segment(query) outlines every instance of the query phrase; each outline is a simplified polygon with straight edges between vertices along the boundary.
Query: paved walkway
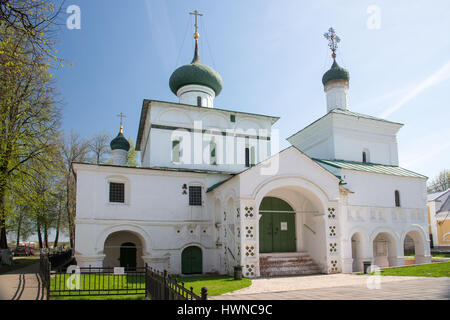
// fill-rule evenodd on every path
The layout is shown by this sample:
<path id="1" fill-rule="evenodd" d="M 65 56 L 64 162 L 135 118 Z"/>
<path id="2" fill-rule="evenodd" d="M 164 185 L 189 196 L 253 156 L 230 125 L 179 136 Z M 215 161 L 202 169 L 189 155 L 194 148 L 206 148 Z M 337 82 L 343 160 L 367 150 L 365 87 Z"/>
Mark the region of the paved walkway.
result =
<path id="1" fill-rule="evenodd" d="M 384 300 L 417 299 L 425 300 L 434 299 L 439 299 L 450 300 L 450 278 L 407 277 L 391 276 L 377 276 L 342 274 L 337 274 L 333 275 L 322 275 L 291 277 L 270 278 L 264 279 L 255 279 L 250 287 L 233 292 L 209 298 L 213 300 L 332 300 Z"/>
<path id="2" fill-rule="evenodd" d="M 43 298 L 42 293 L 41 281 L 38 275 L 39 262 L 37 262 L 24 268 L 18 269 L 2 275 L 0 275 L 0 300 L 40 300 Z"/>

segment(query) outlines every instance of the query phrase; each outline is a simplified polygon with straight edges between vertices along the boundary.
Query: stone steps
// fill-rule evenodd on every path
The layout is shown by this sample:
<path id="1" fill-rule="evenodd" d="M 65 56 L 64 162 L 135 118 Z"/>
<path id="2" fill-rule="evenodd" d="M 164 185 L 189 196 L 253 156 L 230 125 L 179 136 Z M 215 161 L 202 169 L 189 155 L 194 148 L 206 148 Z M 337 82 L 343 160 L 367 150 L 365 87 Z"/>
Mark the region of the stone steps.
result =
<path id="1" fill-rule="evenodd" d="M 321 273 L 320 267 L 317 265 L 307 252 L 297 252 L 293 253 L 285 253 L 263 254 L 260 255 L 260 276 L 263 277 L 297 275 L 304 275 Z"/>

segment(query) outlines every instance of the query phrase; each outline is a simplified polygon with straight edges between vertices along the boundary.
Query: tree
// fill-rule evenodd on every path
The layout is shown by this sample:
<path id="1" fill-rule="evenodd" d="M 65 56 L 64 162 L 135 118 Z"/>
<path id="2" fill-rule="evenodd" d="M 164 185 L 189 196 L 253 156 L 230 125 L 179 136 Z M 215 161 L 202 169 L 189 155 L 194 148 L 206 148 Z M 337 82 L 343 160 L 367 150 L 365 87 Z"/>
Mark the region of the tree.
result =
<path id="1" fill-rule="evenodd" d="M 74 248 L 75 238 L 75 227 L 76 205 L 76 183 L 72 167 L 72 163 L 77 162 L 87 162 L 89 151 L 89 144 L 86 140 L 82 139 L 75 133 L 71 131 L 70 135 L 61 140 L 60 146 L 63 162 L 63 170 L 65 190 L 65 208 L 67 215 L 68 228 L 71 248 Z"/>
<path id="2" fill-rule="evenodd" d="M 58 17 L 62 10 L 65 1 L 60 1 L 58 6 L 51 2 L 46 0 L 0 0 L 0 26 L 5 30 L 18 36 L 22 41 L 27 43 L 27 47 L 34 56 L 42 58 L 47 57 L 54 61 L 58 61 L 61 63 L 62 59 L 58 59 L 55 54 L 54 45 L 58 22 Z M 30 63 L 28 59 L 24 59 L 24 63 Z"/>
<path id="3" fill-rule="evenodd" d="M 110 153 L 110 148 L 109 144 L 111 139 L 109 135 L 104 133 L 99 133 L 101 134 L 96 134 L 88 141 L 89 149 L 93 155 L 93 160 L 92 162 L 96 164 L 101 164 L 105 162 L 105 157 L 109 155 Z"/>
<path id="4" fill-rule="evenodd" d="M 130 138 L 127 139 L 130 144 L 130 148 L 127 155 L 127 166 L 136 167 L 138 166 L 137 153 L 136 149 L 135 151 L 135 146 L 133 140 Z"/>
<path id="5" fill-rule="evenodd" d="M 57 137 L 60 123 L 60 109 L 55 98 L 56 94 L 49 69 L 50 65 L 47 58 L 42 55 L 36 55 L 30 48 L 30 44 L 21 36 L 7 29 L 1 23 L 0 28 L 1 39 L 0 44 L 0 102 L 0 249 L 7 248 L 6 223 L 9 213 L 5 208 L 6 197 L 15 177 L 19 174 L 27 174 L 26 164 L 31 161 L 41 161 L 43 155 L 50 153 L 55 149 L 55 137 Z"/>
<path id="6" fill-rule="evenodd" d="M 429 184 L 428 188 L 428 192 L 439 192 L 444 191 L 450 188 L 450 170 L 445 169 L 439 173 Z"/>

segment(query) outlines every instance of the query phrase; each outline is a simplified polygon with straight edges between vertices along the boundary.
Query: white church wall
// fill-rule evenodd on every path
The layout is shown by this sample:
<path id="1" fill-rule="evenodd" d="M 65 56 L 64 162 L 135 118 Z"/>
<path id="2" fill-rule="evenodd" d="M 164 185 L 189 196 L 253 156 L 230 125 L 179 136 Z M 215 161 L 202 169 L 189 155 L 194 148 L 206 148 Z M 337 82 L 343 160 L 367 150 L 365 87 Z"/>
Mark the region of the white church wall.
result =
<path id="1" fill-rule="evenodd" d="M 368 158 L 367 162 L 377 163 L 391 165 L 398 165 L 398 152 L 396 134 L 402 125 L 375 120 L 361 118 L 354 116 L 330 113 L 288 139 L 289 142 L 313 158 L 362 162 L 362 152 L 365 150 Z"/>
<path id="2" fill-rule="evenodd" d="M 167 269 L 172 273 L 181 273 L 181 253 L 184 247 L 191 245 L 198 245 L 203 251 L 204 272 L 220 272 L 217 255 L 214 207 L 206 193 L 206 188 L 227 178 L 227 175 L 183 172 L 172 172 L 132 168 L 125 168 L 110 166 L 74 165 L 77 176 L 77 192 L 76 251 L 80 266 L 102 266 L 104 258 L 104 241 L 109 234 L 119 231 L 128 231 L 140 236 L 143 243 L 143 261 L 156 268 Z M 109 203 L 108 181 L 125 182 L 125 204 Z M 199 185 L 203 187 L 203 206 L 189 206 L 188 191 L 183 195 L 184 186 Z"/>
<path id="3" fill-rule="evenodd" d="M 337 114 L 333 114 L 333 130 L 335 157 L 334 159 L 362 162 L 362 152 L 366 151 L 368 157 L 367 162 L 377 163 L 389 165 L 398 165 L 398 155 L 396 135 L 402 125 L 375 120 L 361 118 L 352 116 Z"/>
<path id="4" fill-rule="evenodd" d="M 270 155 L 270 141 L 264 138 L 271 136 L 271 117 L 235 113 L 218 109 L 202 108 L 191 106 L 158 102 L 152 102 L 144 133 L 142 147 L 142 162 L 144 166 L 149 167 L 157 166 L 164 167 L 179 167 L 203 169 L 222 171 L 238 172 L 245 169 L 245 147 L 255 146 L 256 161 L 260 161 Z M 173 163 L 172 158 L 172 140 L 182 135 L 182 163 Z M 210 141 L 213 137 L 217 147 L 217 165 L 210 164 Z M 253 139 L 260 135 L 263 139 Z M 148 135 L 148 129 L 151 124 L 152 127 Z M 234 122 L 231 121 L 231 114 L 234 118 Z M 203 134 L 198 133 L 203 130 Z M 226 132 L 227 137 L 223 136 Z"/>
<path id="5" fill-rule="evenodd" d="M 298 133 L 287 139 L 293 145 L 312 158 L 327 159 L 334 159 L 334 145 L 331 127 L 332 127 L 332 119 L 328 116 L 312 124 Z"/>
<path id="6" fill-rule="evenodd" d="M 390 208 L 395 207 L 395 192 L 397 189 L 400 193 L 401 208 L 413 208 L 426 209 L 426 179 L 422 178 L 406 177 L 373 173 L 349 170 L 342 169 L 341 172 L 341 177 L 346 185 L 344 186 L 355 193 L 348 195 L 349 205 L 356 205 L 384 207 Z"/>
<path id="7" fill-rule="evenodd" d="M 374 263 L 380 263 L 391 266 L 403 266 L 404 246 L 404 239 L 408 232 L 414 232 L 418 239 L 416 252 L 423 252 L 417 259 L 421 261 L 430 261 L 427 211 L 425 203 L 426 195 L 426 179 L 368 173 L 348 170 L 342 170 L 342 179 L 347 183 L 344 187 L 354 192 L 343 198 L 342 225 L 343 236 L 341 242 L 343 247 L 342 258 L 344 262 L 343 267 L 343 272 L 353 272 L 353 259 L 352 255 L 356 250 L 352 246 L 352 237 L 356 234 L 356 238 L 360 240 L 361 245 L 358 249 L 359 254 L 358 261 L 370 261 Z M 388 244 L 384 249 L 374 241 L 378 235 Z M 397 189 L 400 193 L 400 207 L 396 207 L 394 193 Z"/>

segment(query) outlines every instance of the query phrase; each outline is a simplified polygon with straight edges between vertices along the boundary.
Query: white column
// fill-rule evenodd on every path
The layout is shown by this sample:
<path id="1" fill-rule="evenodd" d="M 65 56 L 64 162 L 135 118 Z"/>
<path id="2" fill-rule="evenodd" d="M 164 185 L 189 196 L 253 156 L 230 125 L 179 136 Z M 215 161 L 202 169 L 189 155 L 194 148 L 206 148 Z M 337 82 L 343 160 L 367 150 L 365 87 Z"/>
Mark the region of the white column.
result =
<path id="1" fill-rule="evenodd" d="M 124 166 L 127 164 L 127 160 L 128 152 L 124 150 L 120 149 L 114 149 L 116 150 L 112 150 L 112 154 L 113 164 L 116 165 Z"/>
<path id="2" fill-rule="evenodd" d="M 178 90 L 177 94 L 180 103 L 185 104 L 191 105 L 198 106 L 198 98 L 200 98 L 200 106 L 203 107 L 214 108 L 214 102 L 215 94 L 214 90 L 213 90 L 208 87 L 200 85 L 185 85 Z"/>

